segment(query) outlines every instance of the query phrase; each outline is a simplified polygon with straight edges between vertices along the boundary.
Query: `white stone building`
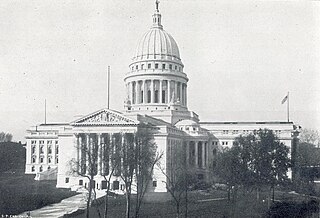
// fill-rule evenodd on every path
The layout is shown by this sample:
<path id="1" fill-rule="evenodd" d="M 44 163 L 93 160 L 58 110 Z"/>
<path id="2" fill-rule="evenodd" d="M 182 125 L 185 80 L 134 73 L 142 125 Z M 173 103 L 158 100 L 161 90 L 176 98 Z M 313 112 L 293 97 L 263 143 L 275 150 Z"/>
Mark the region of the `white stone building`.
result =
<path id="1" fill-rule="evenodd" d="M 215 156 L 218 146 L 231 146 L 235 138 L 242 134 L 247 134 L 255 130 L 267 128 L 272 129 L 287 146 L 291 147 L 294 126 L 292 122 L 200 122 L 198 115 L 194 112 L 188 110 L 187 104 L 188 100 L 187 89 L 188 78 L 181 60 L 178 46 L 173 37 L 164 30 L 161 21 L 161 16 L 157 6 L 152 18 L 153 23 L 151 28 L 142 36 L 124 79 L 127 92 L 124 111 L 120 112 L 108 109 L 102 109 L 69 123 L 59 124 L 42 124 L 28 130 L 26 135 L 27 143 L 26 174 L 37 174 L 57 167 L 57 187 L 70 188 L 77 186 L 87 186 L 88 180 L 84 177 L 70 176 L 68 163 L 72 159 L 86 161 L 85 154 L 81 153 L 81 147 L 97 146 L 99 149 L 97 165 L 97 173 L 95 180 L 97 189 L 104 189 L 107 185 L 102 175 L 108 174 L 108 166 L 103 163 L 102 158 L 103 150 L 107 147 L 121 143 L 127 134 L 136 132 L 139 124 L 144 123 L 155 127 L 154 139 L 159 151 L 163 152 L 162 164 L 168 172 L 174 161 L 174 153 L 178 150 L 186 153 L 188 167 L 194 170 L 199 179 L 210 179 L 210 173 L 209 166 Z M 166 178 L 157 168 L 154 172 L 152 184 L 149 191 L 166 192 L 165 182 Z M 123 190 L 124 184 L 119 177 L 115 176 L 111 180 L 113 190 Z"/>

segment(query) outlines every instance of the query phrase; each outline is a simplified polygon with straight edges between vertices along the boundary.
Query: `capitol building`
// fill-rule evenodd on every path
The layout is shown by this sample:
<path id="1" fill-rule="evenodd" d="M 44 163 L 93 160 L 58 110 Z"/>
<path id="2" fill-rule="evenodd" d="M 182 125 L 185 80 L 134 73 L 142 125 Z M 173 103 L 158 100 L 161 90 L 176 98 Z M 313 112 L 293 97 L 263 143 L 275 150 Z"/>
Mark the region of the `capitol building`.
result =
<path id="1" fill-rule="evenodd" d="M 78 119 L 65 123 L 42 124 L 29 128 L 26 135 L 27 144 L 26 165 L 25 174 L 36 174 L 36 179 L 46 179 L 54 177 L 57 181 L 57 188 L 70 188 L 82 186 L 87 187 L 89 182 L 86 177 L 70 175 L 69 162 L 73 159 L 80 161 L 87 161 L 82 148 L 89 148 L 95 145 L 98 149 L 97 170 L 95 177 L 95 185 L 97 189 L 105 189 L 107 184 L 103 176 L 108 174 L 108 167 L 103 160 L 104 149 L 108 146 L 112 147 L 126 140 L 127 136 L 138 131 L 140 124 L 150 125 L 154 128 L 153 139 L 159 152 L 163 154 L 161 164 L 166 172 L 170 171 L 176 152 L 185 152 L 188 168 L 193 170 L 198 179 L 209 181 L 212 177 L 212 163 L 219 147 L 231 147 L 238 136 L 248 134 L 256 130 L 267 128 L 272 130 L 284 144 L 291 148 L 294 129 L 294 122 L 214 122 L 201 122 L 198 113 L 188 110 L 188 95 L 188 72 L 184 72 L 184 67 L 177 43 L 171 35 L 164 30 L 158 6 L 156 3 L 156 8 L 152 18 L 152 26 L 141 38 L 137 46 L 128 70 L 124 77 L 124 87 L 126 91 L 126 99 L 124 103 L 124 111 L 117 111 L 106 108 L 99 110 Z M 149 191 L 153 192 L 166 192 L 166 183 L 167 177 L 155 167 Z M 111 189 L 117 191 L 124 190 L 124 183 L 119 176 L 113 176 L 111 180 Z"/>

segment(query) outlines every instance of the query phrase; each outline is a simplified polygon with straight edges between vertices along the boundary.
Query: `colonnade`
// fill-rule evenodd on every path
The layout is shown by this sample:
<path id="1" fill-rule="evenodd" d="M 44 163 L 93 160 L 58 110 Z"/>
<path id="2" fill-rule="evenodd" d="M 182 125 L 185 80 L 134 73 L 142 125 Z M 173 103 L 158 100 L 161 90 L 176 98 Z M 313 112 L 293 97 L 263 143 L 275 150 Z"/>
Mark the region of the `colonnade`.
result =
<path id="1" fill-rule="evenodd" d="M 193 166 L 196 168 L 201 168 L 205 169 L 208 165 L 208 151 L 208 142 L 206 141 L 188 141 L 186 145 L 186 151 L 187 155 L 186 156 L 188 165 Z"/>
<path id="2" fill-rule="evenodd" d="M 145 104 L 149 103 L 154 104 L 160 103 L 159 104 L 178 103 L 184 106 L 188 105 L 187 104 L 187 86 L 185 83 L 172 80 L 152 80 L 141 80 L 130 82 L 126 84 L 127 88 L 128 98 L 132 104 Z"/>
<path id="3" fill-rule="evenodd" d="M 116 152 L 117 146 L 121 146 L 124 142 L 124 134 L 116 133 L 81 133 L 79 134 L 75 134 L 76 138 L 77 158 L 78 168 L 78 172 L 88 175 L 92 173 L 95 175 L 109 175 L 109 167 L 111 163 L 110 155 L 112 152 Z M 114 134 L 119 134 L 120 136 L 117 143 Z"/>

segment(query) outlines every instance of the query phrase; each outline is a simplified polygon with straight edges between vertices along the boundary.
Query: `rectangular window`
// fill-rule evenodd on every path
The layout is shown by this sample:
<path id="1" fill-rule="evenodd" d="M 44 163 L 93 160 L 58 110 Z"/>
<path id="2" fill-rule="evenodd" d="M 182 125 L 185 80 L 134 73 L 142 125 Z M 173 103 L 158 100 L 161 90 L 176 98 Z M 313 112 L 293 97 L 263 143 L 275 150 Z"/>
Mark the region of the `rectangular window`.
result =
<path id="1" fill-rule="evenodd" d="M 155 69 L 158 69 L 158 63 L 155 64 Z"/>
<path id="2" fill-rule="evenodd" d="M 153 187 L 157 187 L 157 181 L 153 181 Z"/>
<path id="3" fill-rule="evenodd" d="M 43 159 L 44 161 L 43 157 L 40 157 L 40 163 L 43 163 Z"/>
<path id="4" fill-rule="evenodd" d="M 136 70 L 138 70 L 138 65 L 136 65 Z"/>
<path id="5" fill-rule="evenodd" d="M 141 69 L 144 69 L 144 64 L 141 64 Z"/>
<path id="6" fill-rule="evenodd" d="M 162 64 L 162 69 L 166 69 L 166 64 Z"/>
<path id="7" fill-rule="evenodd" d="M 175 70 L 177 70 L 177 66 L 175 64 Z"/>
<path id="8" fill-rule="evenodd" d="M 65 179 L 65 183 L 69 183 L 69 177 L 66 177 Z"/>
<path id="9" fill-rule="evenodd" d="M 169 64 L 169 69 L 172 70 L 172 64 Z"/>
<path id="10" fill-rule="evenodd" d="M 148 64 L 148 69 L 152 68 L 151 67 L 151 64 Z"/>

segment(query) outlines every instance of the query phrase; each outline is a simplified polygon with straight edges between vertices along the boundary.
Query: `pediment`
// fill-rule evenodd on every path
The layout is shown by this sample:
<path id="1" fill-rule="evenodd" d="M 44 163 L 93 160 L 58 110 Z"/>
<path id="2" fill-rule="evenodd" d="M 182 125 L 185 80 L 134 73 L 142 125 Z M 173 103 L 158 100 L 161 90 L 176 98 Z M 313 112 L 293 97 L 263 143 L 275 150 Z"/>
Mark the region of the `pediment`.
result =
<path id="1" fill-rule="evenodd" d="M 139 123 L 138 121 L 134 120 L 123 115 L 122 113 L 108 109 L 103 109 L 78 119 L 71 123 L 71 125 L 76 126 L 86 126 L 91 125 L 89 126 L 96 125 L 107 125 L 105 126 L 112 125 L 135 125 Z"/>

